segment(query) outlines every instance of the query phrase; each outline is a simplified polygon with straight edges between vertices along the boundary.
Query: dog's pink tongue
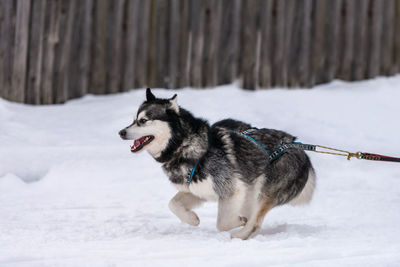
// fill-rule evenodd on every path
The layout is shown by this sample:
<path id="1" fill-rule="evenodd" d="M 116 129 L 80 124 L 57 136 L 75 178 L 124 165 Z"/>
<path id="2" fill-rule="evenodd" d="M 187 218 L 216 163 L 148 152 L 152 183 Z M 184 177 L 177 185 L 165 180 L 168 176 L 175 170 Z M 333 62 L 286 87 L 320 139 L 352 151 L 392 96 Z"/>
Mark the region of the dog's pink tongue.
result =
<path id="1" fill-rule="evenodd" d="M 140 139 L 138 139 L 134 141 L 134 146 L 137 147 L 141 144 L 141 143 Z"/>

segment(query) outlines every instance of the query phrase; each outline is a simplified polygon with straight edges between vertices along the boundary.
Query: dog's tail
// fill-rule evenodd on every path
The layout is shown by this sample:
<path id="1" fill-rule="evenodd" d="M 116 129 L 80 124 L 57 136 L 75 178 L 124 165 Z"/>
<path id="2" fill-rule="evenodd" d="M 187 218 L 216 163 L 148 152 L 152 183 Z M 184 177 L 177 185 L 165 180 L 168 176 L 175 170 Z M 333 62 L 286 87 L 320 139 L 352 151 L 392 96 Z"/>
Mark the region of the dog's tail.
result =
<path id="1" fill-rule="evenodd" d="M 288 204 L 295 206 L 296 205 L 302 205 L 307 204 L 311 201 L 314 191 L 316 184 L 316 178 L 315 171 L 311 168 L 309 172 L 308 178 L 306 183 L 303 189 L 300 193 L 300 194 L 296 196 L 293 200 L 291 200 Z"/>

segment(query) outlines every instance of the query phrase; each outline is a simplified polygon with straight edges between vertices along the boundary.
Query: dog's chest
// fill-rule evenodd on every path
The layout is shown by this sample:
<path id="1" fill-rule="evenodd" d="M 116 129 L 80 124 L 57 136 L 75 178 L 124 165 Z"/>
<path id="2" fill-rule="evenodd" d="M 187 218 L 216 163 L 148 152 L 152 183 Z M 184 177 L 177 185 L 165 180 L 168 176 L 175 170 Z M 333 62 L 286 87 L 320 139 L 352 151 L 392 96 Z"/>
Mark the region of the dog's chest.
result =
<path id="1" fill-rule="evenodd" d="M 214 189 L 214 185 L 212 177 L 208 177 L 201 179 L 197 179 L 188 184 L 189 179 L 191 170 L 188 166 L 182 165 L 173 168 L 167 168 L 170 166 L 165 166 L 164 170 L 175 187 L 180 191 L 185 192 L 189 192 L 198 197 L 210 201 L 214 201 L 218 200 L 218 196 Z"/>
<path id="2" fill-rule="evenodd" d="M 199 181 L 193 182 L 189 184 L 185 183 L 181 184 L 173 183 L 174 185 L 179 191 L 184 192 L 192 193 L 194 195 L 202 199 L 209 201 L 216 201 L 218 200 L 218 196 L 215 191 L 211 176 L 206 179 L 202 179 L 202 181 Z"/>
<path id="3" fill-rule="evenodd" d="M 209 201 L 216 201 L 218 200 L 218 196 L 215 191 L 214 188 L 214 184 L 211 177 L 207 177 L 206 179 L 202 179 L 201 181 L 193 182 L 188 185 L 188 188 L 191 193 L 196 196 Z"/>

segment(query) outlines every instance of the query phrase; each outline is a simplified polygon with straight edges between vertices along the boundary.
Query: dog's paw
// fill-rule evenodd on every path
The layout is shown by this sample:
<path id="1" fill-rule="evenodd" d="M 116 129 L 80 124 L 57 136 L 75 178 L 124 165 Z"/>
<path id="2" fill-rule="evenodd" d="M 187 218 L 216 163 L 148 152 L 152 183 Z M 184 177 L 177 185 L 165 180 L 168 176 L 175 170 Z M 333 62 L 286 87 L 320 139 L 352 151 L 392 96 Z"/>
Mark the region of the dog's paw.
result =
<path id="1" fill-rule="evenodd" d="M 239 238 L 243 240 L 246 240 L 250 238 L 251 237 L 256 235 L 259 229 L 260 228 L 255 226 L 253 227 L 246 227 L 246 226 L 242 228 L 242 229 L 231 234 L 231 238 Z"/>
<path id="2" fill-rule="evenodd" d="M 194 226 L 198 226 L 200 223 L 199 217 L 198 217 L 196 213 L 192 211 L 188 211 L 186 215 L 184 220 L 183 221 L 190 225 Z"/>

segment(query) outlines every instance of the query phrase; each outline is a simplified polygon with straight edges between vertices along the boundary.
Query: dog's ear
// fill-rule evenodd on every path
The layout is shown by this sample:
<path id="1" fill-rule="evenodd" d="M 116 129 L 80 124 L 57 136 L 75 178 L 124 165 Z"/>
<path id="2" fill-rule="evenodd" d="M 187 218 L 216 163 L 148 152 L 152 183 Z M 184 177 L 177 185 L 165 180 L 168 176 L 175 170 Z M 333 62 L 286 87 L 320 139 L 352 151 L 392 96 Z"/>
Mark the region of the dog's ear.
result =
<path id="1" fill-rule="evenodd" d="M 151 91 L 151 89 L 149 88 L 147 88 L 146 93 L 146 100 L 148 101 L 152 101 L 156 99 L 156 98 Z"/>
<path id="2" fill-rule="evenodd" d="M 170 104 L 170 108 L 178 113 L 179 111 L 179 107 L 177 103 L 177 94 L 173 94 L 175 95 L 173 97 L 169 99 Z"/>

